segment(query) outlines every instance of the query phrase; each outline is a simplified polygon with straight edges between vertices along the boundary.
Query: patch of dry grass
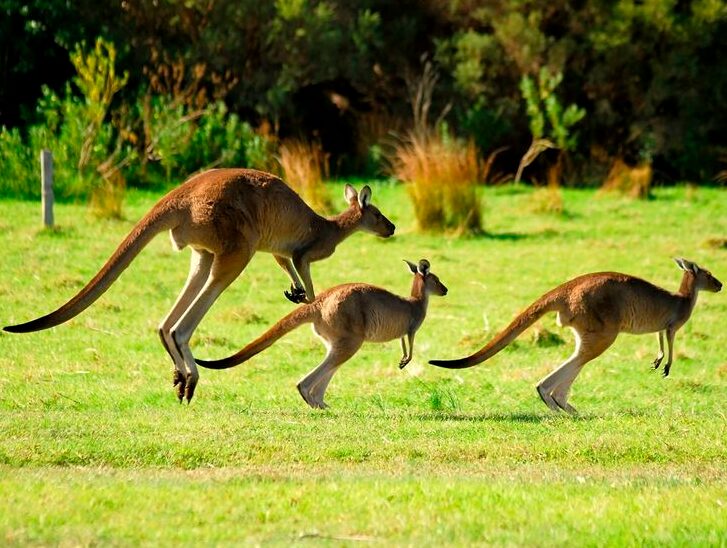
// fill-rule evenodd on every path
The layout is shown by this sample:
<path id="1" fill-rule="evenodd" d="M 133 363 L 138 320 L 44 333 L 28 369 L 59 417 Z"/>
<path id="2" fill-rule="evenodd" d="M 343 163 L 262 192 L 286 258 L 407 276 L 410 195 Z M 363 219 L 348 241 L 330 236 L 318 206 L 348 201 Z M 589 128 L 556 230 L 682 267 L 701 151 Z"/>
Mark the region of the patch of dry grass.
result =
<path id="1" fill-rule="evenodd" d="M 653 171 L 650 164 L 642 164 L 634 167 L 627 165 L 622 159 L 616 159 L 613 164 L 602 186 L 602 190 L 619 192 L 633 198 L 644 199 L 650 196 Z"/>
<path id="2" fill-rule="evenodd" d="M 413 204 L 418 229 L 439 231 L 449 229 L 462 233 L 476 233 L 482 230 L 482 214 L 476 186 L 481 174 L 479 157 L 473 142 L 464 143 L 435 134 L 411 134 L 408 139 L 395 146 L 392 163 L 395 176 L 407 184 L 408 192 Z"/>
<path id="3" fill-rule="evenodd" d="M 279 149 L 279 160 L 286 182 L 313 208 L 319 211 L 329 210 L 331 205 L 323 183 L 324 179 L 328 177 L 328 155 L 319 143 L 299 140 L 284 140 Z"/>

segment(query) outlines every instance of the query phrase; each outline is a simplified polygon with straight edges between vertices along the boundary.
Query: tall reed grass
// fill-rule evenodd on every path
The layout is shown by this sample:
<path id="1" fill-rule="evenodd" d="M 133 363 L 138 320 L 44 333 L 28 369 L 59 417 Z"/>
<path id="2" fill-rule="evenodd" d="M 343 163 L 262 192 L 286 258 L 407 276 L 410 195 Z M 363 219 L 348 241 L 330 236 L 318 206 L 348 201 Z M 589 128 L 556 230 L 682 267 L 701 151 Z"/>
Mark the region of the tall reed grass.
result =
<path id="1" fill-rule="evenodd" d="M 278 160 L 282 169 L 284 178 L 289 185 L 313 208 L 319 211 L 325 211 L 330 210 L 331 204 L 323 182 L 328 176 L 328 155 L 323 150 L 320 143 L 294 139 L 283 141 L 280 146 Z"/>
<path id="2" fill-rule="evenodd" d="M 602 186 L 602 190 L 607 192 L 612 191 L 623 193 L 633 198 L 642 199 L 649 198 L 651 194 L 651 188 L 653 175 L 653 171 L 650 164 L 646 163 L 633 167 L 628 165 L 618 157 L 614 162 Z"/>
<path id="3" fill-rule="evenodd" d="M 476 148 L 472 141 L 465 143 L 449 138 L 445 135 L 413 133 L 407 139 L 395 145 L 391 162 L 393 174 L 399 179 L 407 184 L 408 192 L 413 204 L 418 228 L 422 230 L 454 230 L 460 233 L 476 233 L 482 231 L 482 214 L 476 186 L 481 173 L 479 160 Z"/>

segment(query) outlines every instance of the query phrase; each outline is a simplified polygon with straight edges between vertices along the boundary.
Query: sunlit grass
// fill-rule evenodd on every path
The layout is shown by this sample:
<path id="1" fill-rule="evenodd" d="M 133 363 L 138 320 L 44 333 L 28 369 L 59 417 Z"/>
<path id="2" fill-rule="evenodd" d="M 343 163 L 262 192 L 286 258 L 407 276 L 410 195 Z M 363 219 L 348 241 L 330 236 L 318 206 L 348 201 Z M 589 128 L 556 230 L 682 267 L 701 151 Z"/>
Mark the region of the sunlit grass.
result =
<path id="1" fill-rule="evenodd" d="M 577 418 L 554 415 L 537 398 L 533 385 L 571 353 L 572 335 L 548 316 L 490 362 L 459 373 L 428 367 L 426 359 L 456 357 L 474 351 L 541 293 L 574 275 L 601 270 L 624 271 L 676 290 L 681 274 L 670 258 L 683 255 L 727 279 L 727 252 L 713 243 L 727 234 L 727 201 L 717 189 L 656 188 L 650 202 L 563 188 L 564 212 L 559 215 L 532 213 L 532 189 L 514 186 L 483 189 L 489 235 L 462 239 L 417 232 L 404 187 L 373 183 L 373 201 L 398 227 L 390 241 L 359 233 L 340 245 L 333 257 L 312 267 L 317 289 L 349 281 L 367 281 L 407 295 L 411 277 L 402 259 L 428 258 L 450 293 L 430 302 L 429 314 L 416 338 L 413 363 L 399 371 L 399 342 L 366 346 L 334 376 L 326 397 L 331 409 L 313 412 L 298 395 L 294 383 L 322 360 L 324 349 L 308 328 L 300 328 L 242 367 L 218 372 L 205 370 L 191 406 L 177 404 L 171 385 L 171 368 L 155 329 L 184 283 L 189 257 L 171 251 L 167 237 L 158 237 L 94 306 L 64 326 L 29 335 L 0 334 L 0 538 L 8 544 L 287 543 L 303 539 L 392 544 L 725 544 L 727 515 L 727 356 L 727 301 L 724 294 L 701 294 L 691 321 L 676 335 L 676 361 L 668 380 L 648 368 L 658 347 L 654 336 L 622 336 L 607 353 L 587 366 L 575 384 L 571 403 L 581 411 Z M 29 320 L 61 304 L 84 284 L 153 201 L 152 195 L 130 191 L 123 221 L 98 221 L 81 205 L 58 205 L 56 232 L 42 231 L 37 204 L 0 201 L 0 242 L 4 252 L 0 283 L 0 319 L 3 325 Z M 199 327 L 191 346 L 198 357 L 215 358 L 233 353 L 293 307 L 281 294 L 290 283 L 269 255 L 260 253 L 217 303 Z M 341 185 L 332 185 L 330 196 L 342 196 Z"/>

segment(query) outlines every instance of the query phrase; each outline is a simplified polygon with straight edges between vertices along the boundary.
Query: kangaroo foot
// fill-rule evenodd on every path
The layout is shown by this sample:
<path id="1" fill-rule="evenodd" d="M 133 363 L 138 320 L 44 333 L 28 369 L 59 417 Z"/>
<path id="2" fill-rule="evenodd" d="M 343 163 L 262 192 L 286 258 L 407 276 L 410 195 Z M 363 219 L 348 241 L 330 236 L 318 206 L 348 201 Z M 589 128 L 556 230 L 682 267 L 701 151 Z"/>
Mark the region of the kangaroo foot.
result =
<path id="1" fill-rule="evenodd" d="M 313 401 L 310 396 L 308 389 L 304 387 L 302 381 L 297 384 L 297 389 L 299 393 L 304 400 L 310 407 L 315 408 L 315 405 Z"/>
<path id="2" fill-rule="evenodd" d="M 195 378 L 193 375 L 189 374 L 186 379 L 185 387 L 184 391 L 184 395 L 188 404 L 190 403 L 194 395 L 195 390 L 198 382 L 198 378 Z"/>
<path id="3" fill-rule="evenodd" d="M 329 406 L 321 399 L 320 400 L 316 398 L 311 394 L 309 389 L 304 386 L 303 381 L 302 381 L 297 384 L 297 389 L 301 396 L 304 400 L 311 408 L 318 409 L 325 409 Z"/>
<path id="4" fill-rule="evenodd" d="M 284 294 L 287 299 L 296 304 L 304 303 L 306 299 L 306 294 L 305 289 L 291 284 L 290 291 L 284 291 Z"/>
<path id="5" fill-rule="evenodd" d="M 544 388 L 540 385 L 536 386 L 536 390 L 542 401 L 545 403 L 547 407 L 554 411 L 559 412 L 561 409 L 556 403 L 552 396 L 546 392 Z"/>
<path id="6" fill-rule="evenodd" d="M 572 415 L 574 415 L 578 414 L 577 410 L 572 406 L 566 402 L 564 403 L 559 402 L 554 396 L 553 400 L 562 410 Z"/>

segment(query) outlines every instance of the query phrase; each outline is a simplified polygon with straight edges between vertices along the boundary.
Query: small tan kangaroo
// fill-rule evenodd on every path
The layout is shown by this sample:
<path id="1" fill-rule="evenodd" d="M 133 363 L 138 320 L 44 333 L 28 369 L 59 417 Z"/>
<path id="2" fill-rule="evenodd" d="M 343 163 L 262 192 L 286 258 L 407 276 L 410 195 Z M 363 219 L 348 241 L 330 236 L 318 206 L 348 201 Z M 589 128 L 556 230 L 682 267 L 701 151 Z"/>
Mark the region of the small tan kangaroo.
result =
<path id="1" fill-rule="evenodd" d="M 430 272 L 430 263 L 423 258 L 417 266 L 405 260 L 414 276 L 410 298 L 403 298 L 376 286 L 360 283 L 344 284 L 329 289 L 319 294 L 313 302 L 298 308 L 284 317 L 260 337 L 232 356 L 214 361 L 196 360 L 200 366 L 213 369 L 226 369 L 244 362 L 266 349 L 283 336 L 304 323 L 313 323 L 313 330 L 327 348 L 325 359 L 297 384 L 298 391 L 308 405 L 314 408 L 327 408 L 323 398 L 330 380 L 340 366 L 354 355 L 365 341 L 384 342 L 400 338 L 403 354 L 399 364 L 400 369 L 404 367 L 412 360 L 414 338 L 425 317 L 430 294 L 441 296 L 447 295 L 447 289 L 435 274 Z"/>
<path id="2" fill-rule="evenodd" d="M 158 327 L 160 338 L 175 367 L 173 381 L 179 400 L 192 399 L 199 375 L 189 344 L 193 332 L 216 299 L 241 273 L 257 250 L 270 252 L 292 281 L 291 291 L 284 294 L 294 302 L 312 302 L 315 298 L 309 263 L 330 257 L 339 243 L 357 230 L 367 231 L 382 237 L 392 236 L 396 227 L 371 204 L 371 189 L 366 185 L 359 194 L 350 184 L 345 186 L 345 198 L 350 206 L 338 216 L 327 218 L 319 216 L 290 188 L 279 178 L 263 172 L 246 169 L 215 169 L 194 176 L 159 200 L 137 224 L 95 276 L 80 292 L 55 311 L 29 322 L 3 328 L 10 332 L 31 332 L 56 326 L 80 314 L 103 294 L 155 235 L 169 229 L 173 247 L 178 250 L 190 245 L 192 249 L 191 265 L 187 281 L 171 310 Z"/>
<path id="3" fill-rule="evenodd" d="M 703 289 L 712 292 L 719 292 L 723 285 L 710 272 L 687 260 L 680 258 L 675 260 L 684 273 L 678 293 L 672 293 L 636 277 L 610 272 L 587 274 L 568 281 L 543 295 L 514 319 L 511 323 L 480 350 L 468 357 L 451 361 L 433 360 L 428 363 L 441 367 L 456 369 L 471 367 L 492 357 L 518 337 L 523 331 L 547 312 L 556 311 L 558 325 L 571 327 L 575 334 L 575 350 L 572 356 L 537 385 L 537 391 L 543 402 L 552 410 L 562 409 L 573 414 L 576 410 L 567 402 L 572 384 L 584 365 L 604 352 L 621 332 L 637 334 L 658 332 L 659 351 L 653 363 L 654 368 L 659 368 L 664 356 L 664 336 L 668 345 L 668 355 L 663 374 L 668 377 L 671 368 L 675 333 L 689 318 L 696 303 L 698 292 Z"/>

